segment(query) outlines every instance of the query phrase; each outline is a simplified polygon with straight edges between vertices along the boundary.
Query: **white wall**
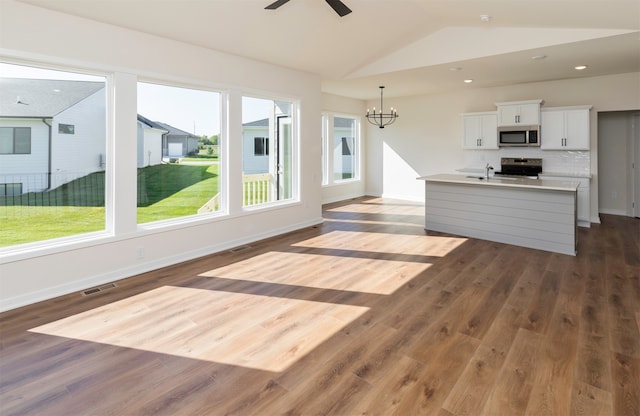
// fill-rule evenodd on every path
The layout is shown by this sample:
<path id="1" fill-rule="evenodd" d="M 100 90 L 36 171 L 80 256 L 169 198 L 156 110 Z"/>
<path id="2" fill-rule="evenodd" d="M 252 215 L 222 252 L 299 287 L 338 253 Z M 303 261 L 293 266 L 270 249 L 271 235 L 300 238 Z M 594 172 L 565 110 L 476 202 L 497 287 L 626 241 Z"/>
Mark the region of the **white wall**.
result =
<path id="1" fill-rule="evenodd" d="M 462 138 L 462 124 L 460 113 L 495 110 L 495 102 L 516 101 L 531 99 L 544 99 L 544 107 L 554 107 L 578 105 L 592 105 L 590 120 L 591 124 L 591 137 L 590 172 L 593 176 L 591 184 L 591 213 L 598 213 L 598 173 L 597 116 L 599 112 L 640 109 L 640 72 L 618 75 L 524 84 L 504 87 L 465 90 L 439 95 L 392 98 L 386 98 L 387 105 L 395 107 L 400 116 L 393 126 L 383 129 L 369 126 L 367 130 L 368 143 L 367 164 L 367 194 L 389 196 L 418 200 L 424 200 L 423 182 L 416 181 L 416 177 L 435 173 L 450 172 L 466 166 L 467 160 L 461 146 Z M 508 150 L 493 151 L 496 160 Z M 599 169 L 614 168 L 604 163 Z M 556 157 L 553 152 L 545 157 Z M 376 105 L 374 100 L 367 105 Z"/>
<path id="2" fill-rule="evenodd" d="M 0 57 L 15 62 L 35 61 L 109 74 L 107 93 L 115 111 L 107 123 L 107 133 L 116 139 L 107 149 L 107 167 L 114 175 L 108 179 L 108 206 L 116 215 L 109 216 L 107 230 L 86 241 L 67 240 L 39 249 L 3 250 L 0 256 L 0 311 L 99 284 L 316 223 L 321 222 L 320 151 L 319 139 L 321 106 L 320 81 L 316 75 L 286 69 L 50 11 L 10 0 L 3 0 L 0 18 Z M 208 218 L 189 225 L 180 224 L 159 228 L 137 226 L 135 216 L 136 194 L 136 132 L 136 82 L 139 75 L 152 79 L 176 82 L 186 86 L 200 86 L 225 91 L 230 110 L 226 118 L 229 138 L 242 135 L 241 96 L 248 93 L 299 101 L 300 161 L 301 180 L 299 185 L 301 202 L 258 211 L 243 211 L 241 195 L 241 141 L 229 140 L 226 147 L 228 174 L 223 180 L 229 182 L 229 216 Z"/>

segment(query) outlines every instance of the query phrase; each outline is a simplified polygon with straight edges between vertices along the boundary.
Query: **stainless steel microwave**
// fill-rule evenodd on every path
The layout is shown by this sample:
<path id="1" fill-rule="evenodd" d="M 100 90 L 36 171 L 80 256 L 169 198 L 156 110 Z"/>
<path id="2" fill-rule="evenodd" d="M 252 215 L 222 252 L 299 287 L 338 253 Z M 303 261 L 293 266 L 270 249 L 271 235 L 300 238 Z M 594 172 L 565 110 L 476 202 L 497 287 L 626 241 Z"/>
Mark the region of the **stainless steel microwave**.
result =
<path id="1" fill-rule="evenodd" d="M 540 127 L 536 125 L 534 126 L 506 126 L 498 128 L 498 143 L 500 147 L 517 146 L 540 146 Z"/>

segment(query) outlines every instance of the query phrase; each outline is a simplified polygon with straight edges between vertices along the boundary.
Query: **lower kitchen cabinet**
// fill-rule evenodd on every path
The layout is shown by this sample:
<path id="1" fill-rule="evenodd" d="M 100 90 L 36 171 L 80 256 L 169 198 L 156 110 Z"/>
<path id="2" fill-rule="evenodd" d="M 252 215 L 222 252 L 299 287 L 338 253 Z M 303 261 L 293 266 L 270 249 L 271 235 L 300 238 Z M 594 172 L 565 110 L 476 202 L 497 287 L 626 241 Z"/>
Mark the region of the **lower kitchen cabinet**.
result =
<path id="1" fill-rule="evenodd" d="M 590 227 L 591 222 L 590 209 L 590 178 L 585 177 L 563 176 L 565 175 L 559 176 L 547 175 L 540 175 L 541 178 L 553 180 L 579 182 L 580 185 L 577 191 L 577 215 L 578 225 L 584 227 Z"/>

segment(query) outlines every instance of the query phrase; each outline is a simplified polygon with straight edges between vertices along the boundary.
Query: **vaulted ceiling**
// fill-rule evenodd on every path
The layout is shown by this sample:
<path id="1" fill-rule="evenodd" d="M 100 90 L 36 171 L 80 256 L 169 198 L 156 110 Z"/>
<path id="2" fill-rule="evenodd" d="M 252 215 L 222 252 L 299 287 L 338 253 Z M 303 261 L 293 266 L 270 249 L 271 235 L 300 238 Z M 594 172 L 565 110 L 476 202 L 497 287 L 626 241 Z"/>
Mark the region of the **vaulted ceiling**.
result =
<path id="1" fill-rule="evenodd" d="M 291 0 L 277 10 L 264 10 L 270 0 L 21 0 L 25 3 L 290 68 L 315 73 L 321 77 L 323 92 L 363 99 L 377 98 L 379 85 L 386 85 L 385 96 L 400 96 L 438 93 L 454 90 L 640 71 L 640 0 L 343 0 L 353 12 L 340 18 L 324 0 Z M 588 65 L 587 69 L 580 71 L 573 69 L 577 65 Z M 474 79 L 472 84 L 463 83 L 464 79 Z"/>

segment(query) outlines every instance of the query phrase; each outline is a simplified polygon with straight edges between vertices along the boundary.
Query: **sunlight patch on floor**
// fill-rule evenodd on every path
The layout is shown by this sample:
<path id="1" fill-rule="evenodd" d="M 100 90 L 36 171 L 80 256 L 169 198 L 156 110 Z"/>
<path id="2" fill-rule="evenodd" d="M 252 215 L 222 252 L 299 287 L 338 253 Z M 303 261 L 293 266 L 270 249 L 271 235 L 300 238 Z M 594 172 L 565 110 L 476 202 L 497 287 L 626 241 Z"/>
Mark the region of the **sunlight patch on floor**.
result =
<path id="1" fill-rule="evenodd" d="M 430 267 L 431 263 L 428 256 L 424 262 L 375 258 L 376 253 L 356 250 L 349 250 L 336 246 L 336 249 L 317 249 L 316 254 L 285 252 L 270 252 L 254 256 L 247 259 L 199 274 L 204 277 L 215 277 L 260 282 L 268 282 L 321 289 L 342 290 L 373 294 L 390 294 Z"/>
<path id="2" fill-rule="evenodd" d="M 352 231 L 332 231 L 292 245 L 298 247 L 308 247 L 341 250 L 350 250 L 405 255 L 443 257 L 465 242 L 468 238 L 398 234 Z M 412 247 L 407 250 L 407 246 Z"/>
<path id="3" fill-rule="evenodd" d="M 358 318 L 367 311 L 368 307 L 347 305 L 225 292 L 203 289 L 164 286 L 141 294 L 31 329 L 32 332 L 129 348 L 275 372 L 284 371 L 323 342 L 333 336 L 350 322 Z"/>

